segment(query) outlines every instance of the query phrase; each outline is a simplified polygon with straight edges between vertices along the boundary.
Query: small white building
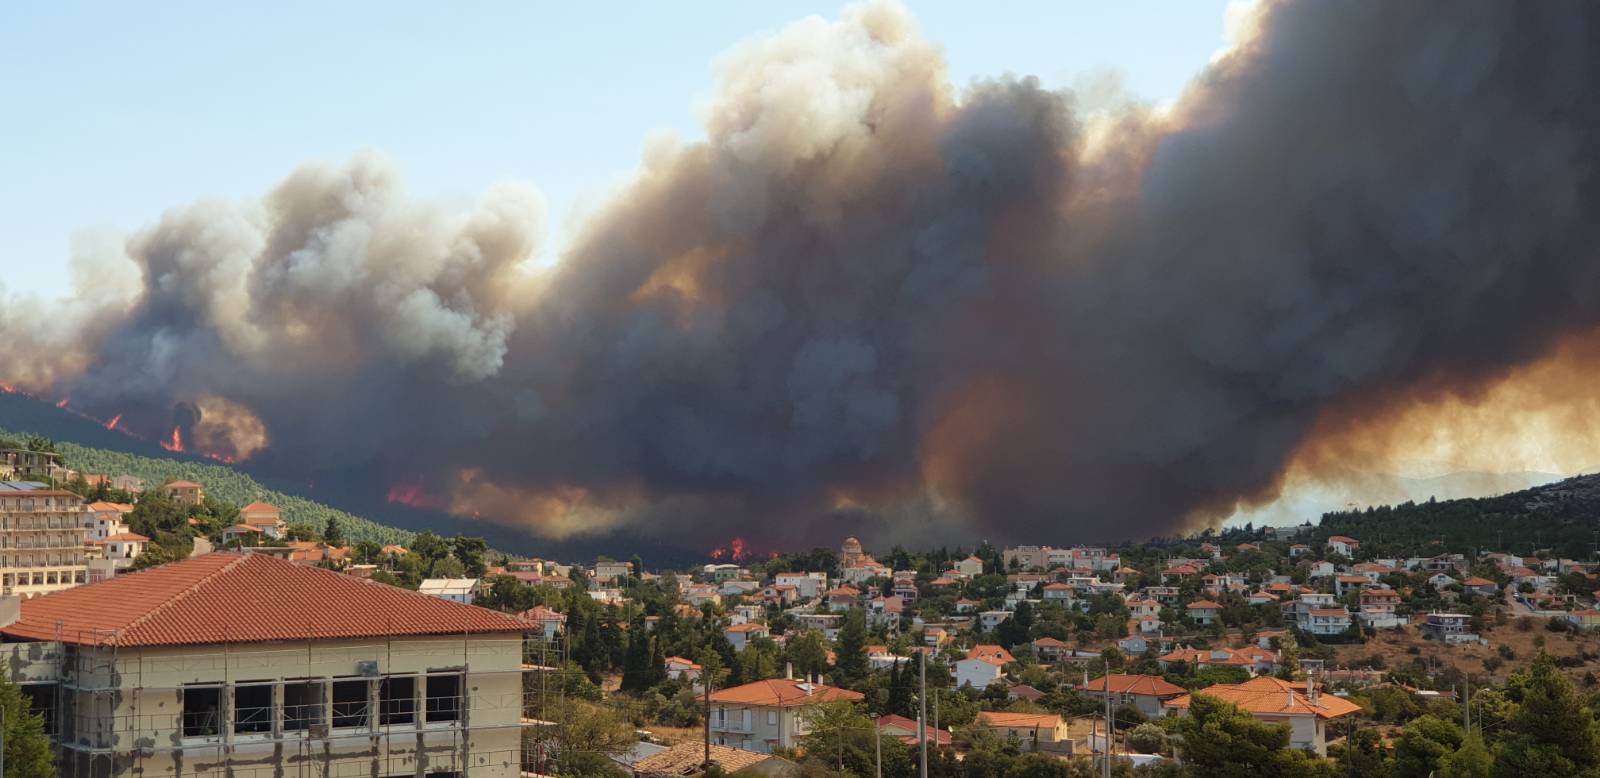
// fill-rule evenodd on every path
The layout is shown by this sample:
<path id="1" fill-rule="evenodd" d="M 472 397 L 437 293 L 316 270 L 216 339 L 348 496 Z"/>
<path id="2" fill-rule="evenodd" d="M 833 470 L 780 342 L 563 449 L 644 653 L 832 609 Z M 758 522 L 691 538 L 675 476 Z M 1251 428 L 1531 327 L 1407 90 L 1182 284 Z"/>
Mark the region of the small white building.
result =
<path id="1" fill-rule="evenodd" d="M 471 578 L 433 578 L 423 580 L 417 589 L 420 593 L 464 604 L 472 604 L 480 584 L 479 579 Z"/>

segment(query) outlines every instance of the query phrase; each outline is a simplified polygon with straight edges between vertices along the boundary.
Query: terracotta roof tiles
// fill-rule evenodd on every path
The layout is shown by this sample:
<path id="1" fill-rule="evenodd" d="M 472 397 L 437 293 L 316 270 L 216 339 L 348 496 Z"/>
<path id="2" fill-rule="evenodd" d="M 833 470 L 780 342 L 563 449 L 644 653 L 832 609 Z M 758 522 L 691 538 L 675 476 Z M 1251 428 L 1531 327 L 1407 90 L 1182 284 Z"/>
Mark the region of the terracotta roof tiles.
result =
<path id="1" fill-rule="evenodd" d="M 273 641 L 524 632 L 532 625 L 504 613 L 448 601 L 315 567 L 300 566 L 267 554 L 212 553 L 37 597 L 23 602 L 20 620 L 0 629 L 0 634 L 23 640 L 63 640 L 68 643 L 117 645 L 122 647 L 195 645 Z"/>

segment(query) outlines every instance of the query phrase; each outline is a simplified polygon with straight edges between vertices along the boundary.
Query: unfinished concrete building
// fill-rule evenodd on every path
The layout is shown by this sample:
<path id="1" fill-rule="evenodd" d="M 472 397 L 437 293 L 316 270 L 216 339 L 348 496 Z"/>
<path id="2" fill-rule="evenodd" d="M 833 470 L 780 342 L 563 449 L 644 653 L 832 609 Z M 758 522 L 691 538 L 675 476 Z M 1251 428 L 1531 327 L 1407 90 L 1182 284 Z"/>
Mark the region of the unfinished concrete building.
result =
<path id="1" fill-rule="evenodd" d="M 259 554 L 214 553 L 11 605 L 11 614 L 0 608 L 0 650 L 10 673 L 44 714 L 58 751 L 62 776 L 213 776 L 235 778 L 295 776 L 518 776 L 522 761 L 524 633 L 529 626 L 518 618 Z"/>

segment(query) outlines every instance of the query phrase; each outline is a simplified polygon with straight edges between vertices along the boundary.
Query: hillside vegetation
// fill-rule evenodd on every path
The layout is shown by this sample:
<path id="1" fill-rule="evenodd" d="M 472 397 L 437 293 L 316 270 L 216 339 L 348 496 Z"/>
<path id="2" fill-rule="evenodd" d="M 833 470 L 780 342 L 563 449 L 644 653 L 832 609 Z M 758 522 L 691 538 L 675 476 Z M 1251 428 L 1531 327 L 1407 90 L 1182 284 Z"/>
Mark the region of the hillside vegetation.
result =
<path id="1" fill-rule="evenodd" d="M 384 525 L 311 500 L 267 488 L 249 476 L 225 465 L 142 456 L 59 441 L 54 443 L 68 466 L 81 472 L 114 476 L 126 474 L 142 479 L 148 489 L 170 480 L 189 480 L 204 484 L 207 494 L 239 507 L 260 499 L 282 509 L 284 520 L 292 524 L 303 524 L 320 530 L 330 518 L 337 520 L 348 540 L 354 542 L 368 540 L 381 544 L 408 544 L 413 536 L 411 532 Z M 0 438 L 24 439 L 29 433 L 0 429 Z"/>
<path id="2" fill-rule="evenodd" d="M 1600 476 L 1593 473 L 1498 496 L 1412 503 L 1325 514 L 1312 537 L 1323 538 L 1335 534 L 1353 536 L 1365 545 L 1373 543 L 1389 546 L 1418 546 L 1435 543 L 1442 550 L 1467 554 L 1475 549 L 1492 549 L 1522 553 L 1546 548 L 1563 557 L 1583 559 L 1594 553 L 1600 522 Z"/>

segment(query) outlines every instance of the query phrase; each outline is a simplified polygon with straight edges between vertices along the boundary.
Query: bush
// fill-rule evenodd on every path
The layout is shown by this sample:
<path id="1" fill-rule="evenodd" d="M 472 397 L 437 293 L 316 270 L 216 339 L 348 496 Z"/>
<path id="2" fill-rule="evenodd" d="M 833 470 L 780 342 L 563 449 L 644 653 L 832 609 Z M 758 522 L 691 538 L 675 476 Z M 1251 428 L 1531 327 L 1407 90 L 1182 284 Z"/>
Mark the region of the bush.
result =
<path id="1" fill-rule="evenodd" d="M 1167 739 L 1165 734 L 1159 726 L 1149 723 L 1144 723 L 1138 725 L 1128 732 L 1126 739 L 1127 746 L 1130 750 L 1141 753 L 1151 754 L 1164 753 L 1167 748 Z"/>

